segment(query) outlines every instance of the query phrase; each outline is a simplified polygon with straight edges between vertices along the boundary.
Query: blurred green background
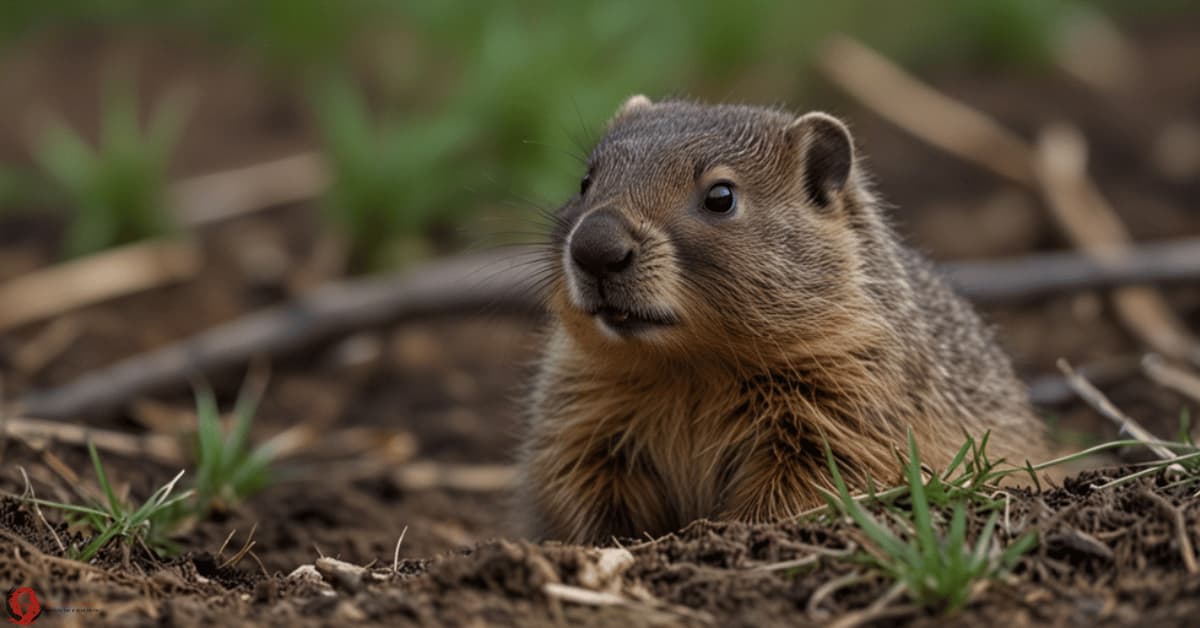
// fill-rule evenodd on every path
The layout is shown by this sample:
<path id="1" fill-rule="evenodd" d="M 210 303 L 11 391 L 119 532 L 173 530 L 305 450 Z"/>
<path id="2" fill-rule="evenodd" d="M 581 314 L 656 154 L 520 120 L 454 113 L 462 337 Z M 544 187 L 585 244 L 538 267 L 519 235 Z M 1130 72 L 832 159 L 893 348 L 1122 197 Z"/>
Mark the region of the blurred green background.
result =
<path id="1" fill-rule="evenodd" d="M 575 187 L 583 155 L 613 108 L 632 93 L 803 106 L 812 88 L 813 56 L 829 33 L 849 32 L 910 67 L 1039 73 L 1078 24 L 1098 14 L 1118 16 L 1159 14 L 1187 7 L 1184 1 L 956 0 L 793 2 L 695 0 L 660 2 L 417 2 L 402 0 L 58 0 L 51 2 L 10 1 L 0 4 L 0 55 L 16 55 L 45 41 L 104 36 L 154 37 L 252 71 L 266 89 L 302 110 L 302 140 L 324 151 L 334 180 L 320 203 L 326 220 L 348 240 L 352 271 L 385 269 L 427 252 L 430 238 L 445 246 L 461 245 L 463 219 L 487 212 L 498 233 L 517 228 L 533 207 L 551 208 Z M 77 255 L 171 231 L 164 192 L 181 130 L 204 100 L 163 93 L 143 94 L 143 107 L 122 92 L 137 89 L 139 63 L 107 73 L 94 97 L 98 133 L 78 131 L 51 110 L 48 124 L 23 127 L 28 156 L 0 164 L 0 211 L 18 212 L 37 207 L 63 212 L 69 225 L 62 255 Z M 229 167 L 247 161 L 230 145 Z"/>

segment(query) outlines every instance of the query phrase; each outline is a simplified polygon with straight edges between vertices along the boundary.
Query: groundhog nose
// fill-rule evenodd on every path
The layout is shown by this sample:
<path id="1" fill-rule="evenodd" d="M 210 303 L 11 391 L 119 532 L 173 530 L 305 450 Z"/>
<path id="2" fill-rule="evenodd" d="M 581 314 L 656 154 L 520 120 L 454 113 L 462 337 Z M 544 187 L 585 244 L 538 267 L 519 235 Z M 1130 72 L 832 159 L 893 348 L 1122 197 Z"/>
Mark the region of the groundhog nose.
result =
<path id="1" fill-rule="evenodd" d="M 586 216 L 578 226 L 571 238 L 570 251 L 571 257 L 581 270 L 597 278 L 621 272 L 631 264 L 634 257 L 634 242 L 624 222 L 616 213 L 606 210 L 599 210 Z"/>

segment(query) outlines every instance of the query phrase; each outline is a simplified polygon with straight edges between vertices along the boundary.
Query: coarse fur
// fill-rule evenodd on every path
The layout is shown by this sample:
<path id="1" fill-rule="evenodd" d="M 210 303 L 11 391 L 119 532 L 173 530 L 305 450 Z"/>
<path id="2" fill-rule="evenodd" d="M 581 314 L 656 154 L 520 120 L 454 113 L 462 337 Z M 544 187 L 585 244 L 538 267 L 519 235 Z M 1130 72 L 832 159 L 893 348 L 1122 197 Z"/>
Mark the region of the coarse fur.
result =
<path id="1" fill-rule="evenodd" d="M 1019 462 L 1042 453 L 1041 428 L 1007 359 L 971 307 L 948 289 L 921 257 L 900 243 L 868 188 L 843 124 L 817 112 L 798 117 L 776 109 L 673 101 L 655 103 L 636 95 L 620 109 L 590 157 L 587 185 L 559 210 L 549 252 L 547 298 L 553 317 L 530 400 L 530 425 L 522 454 L 521 513 L 530 536 L 580 542 L 671 532 L 699 517 L 762 521 L 786 517 L 823 503 L 817 487 L 831 487 L 822 446 L 827 441 L 843 473 L 855 487 L 898 477 L 897 454 L 911 428 L 927 463 L 944 467 L 966 435 L 991 431 L 989 452 Z M 633 266 L 600 281 L 572 266 L 571 238 L 585 217 L 599 211 L 615 213 L 636 248 Z M 716 182 L 729 182 L 737 194 L 737 211 L 717 216 L 703 208 L 705 192 Z M 601 319 L 606 307 L 660 323 L 627 334 Z"/>

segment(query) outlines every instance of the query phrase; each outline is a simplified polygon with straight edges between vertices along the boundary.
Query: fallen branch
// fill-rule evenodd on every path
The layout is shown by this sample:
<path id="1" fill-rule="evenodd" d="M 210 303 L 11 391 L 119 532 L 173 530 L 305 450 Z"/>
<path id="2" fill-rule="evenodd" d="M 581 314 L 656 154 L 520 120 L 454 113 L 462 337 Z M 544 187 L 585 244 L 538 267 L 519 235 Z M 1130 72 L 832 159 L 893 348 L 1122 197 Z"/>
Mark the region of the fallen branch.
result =
<path id="1" fill-rule="evenodd" d="M 942 265 L 942 271 L 961 293 L 976 301 L 993 302 L 1030 298 L 1073 291 L 1116 287 L 1131 284 L 1200 281 L 1200 237 L 1173 241 L 1118 248 L 1103 253 L 1104 261 L 1099 261 L 1092 254 L 1073 252 L 1060 252 L 1036 254 L 1006 259 L 958 262 Z"/>
<path id="2" fill-rule="evenodd" d="M 1019 184 L 1032 186 L 1037 182 L 1032 168 L 1033 151 L 1025 141 L 982 113 L 944 95 L 920 81 L 868 47 L 848 37 L 838 36 L 828 41 L 819 60 L 819 66 L 829 79 L 884 118 L 919 138 L 953 155 L 971 162 Z"/>
<path id="3" fill-rule="evenodd" d="M 105 300 L 188 279 L 199 271 L 200 253 L 195 245 L 188 242 L 170 240 L 137 243 L 32 272 L 0 284 L 0 332 Z"/>
<path id="4" fill-rule="evenodd" d="M 18 404 L 30 416 L 62 419 L 110 411 L 132 399 L 186 382 L 191 376 L 235 366 L 259 355 L 279 355 L 362 328 L 372 327 L 408 317 L 451 312 L 532 311 L 539 303 L 532 290 L 532 275 L 523 266 L 519 252 L 479 254 L 454 258 L 398 275 L 327 285 L 289 304 L 254 313 L 157 350 L 134 357 L 83 376 L 59 388 L 29 393 Z"/>
<path id="5" fill-rule="evenodd" d="M 1074 243 L 1101 264 L 1116 264 L 1127 255 L 1132 238 L 1111 207 L 1086 175 L 1086 143 L 1078 130 L 1068 126 L 1056 126 L 1043 132 L 1037 151 L 1037 174 L 1044 193 L 1063 229 Z M 1190 333 L 1170 308 L 1162 294 L 1153 288 L 1142 286 L 1126 286 L 1113 291 L 1112 296 L 1118 315 L 1130 330 L 1156 351 L 1177 359 L 1200 365 L 1200 341 Z"/>
<path id="6" fill-rule="evenodd" d="M 1017 183 L 1043 191 L 1059 223 L 1074 244 L 1103 263 L 1113 263 L 1121 247 L 1127 247 L 1132 239 L 1094 184 L 1086 177 L 1084 143 L 1078 132 L 1064 126 L 1044 132 L 1037 149 L 984 114 L 929 87 L 872 50 L 851 39 L 838 36 L 826 46 L 820 65 L 830 79 L 880 115 L 918 138 Z M 1144 342 L 1160 353 L 1200 365 L 1200 341 L 1190 335 L 1167 306 L 1163 296 L 1149 287 L 1127 287 L 1114 292 L 1114 302 L 1121 319 Z"/>
<path id="7" fill-rule="evenodd" d="M 443 313 L 498 310 L 534 313 L 542 306 L 534 289 L 535 269 L 524 264 L 534 252 L 524 249 L 448 258 L 399 275 L 330 284 L 290 304 L 248 315 L 174 344 L 90 373 L 59 388 L 32 392 L 21 400 L 27 414 L 47 418 L 66 418 L 85 413 L 104 413 L 135 399 L 183 383 L 192 376 L 242 364 L 257 356 L 276 356 L 369 327 L 413 317 Z M 1122 264 L 1099 264 L 1080 254 L 1047 254 L 1007 260 L 948 264 L 943 269 L 966 295 L 984 301 L 1034 296 L 1052 291 L 1076 289 L 1151 279 L 1166 280 L 1200 276 L 1200 240 L 1186 240 L 1146 246 L 1127 251 Z"/>

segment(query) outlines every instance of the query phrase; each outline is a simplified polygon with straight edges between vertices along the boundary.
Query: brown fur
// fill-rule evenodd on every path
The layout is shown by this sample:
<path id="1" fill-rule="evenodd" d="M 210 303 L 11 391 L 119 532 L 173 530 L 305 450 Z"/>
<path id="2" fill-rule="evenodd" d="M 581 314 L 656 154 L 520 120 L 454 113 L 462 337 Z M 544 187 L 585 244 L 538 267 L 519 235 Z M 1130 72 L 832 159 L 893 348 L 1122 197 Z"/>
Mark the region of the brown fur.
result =
<path id="1" fill-rule="evenodd" d="M 969 305 L 946 288 L 920 257 L 902 245 L 886 223 L 856 163 L 845 180 L 818 178 L 837 169 L 823 148 L 836 147 L 844 127 L 821 113 L 797 118 L 782 111 L 740 106 L 706 106 L 685 102 L 654 103 L 634 97 L 619 112 L 591 156 L 591 187 L 561 208 L 549 255 L 549 300 L 554 317 L 531 399 L 531 422 L 523 456 L 523 514 L 531 535 L 579 542 L 669 532 L 701 517 L 762 521 L 788 516 L 822 503 L 817 487 L 830 485 L 821 443 L 826 438 L 844 473 L 858 487 L 870 476 L 880 483 L 897 479 L 896 454 L 911 427 L 927 463 L 944 466 L 968 433 L 977 436 L 990 429 L 993 455 L 1022 460 L 1041 452 L 1041 429 L 1007 360 Z M 636 267 L 605 284 L 599 295 L 634 311 L 670 313 L 678 324 L 624 339 L 603 333 L 582 306 L 598 292 L 570 268 L 565 249 L 580 218 L 602 207 L 620 212 L 638 243 Z M 697 209 L 709 184 L 719 179 L 733 181 L 740 197 L 736 216 L 716 219 Z"/>

